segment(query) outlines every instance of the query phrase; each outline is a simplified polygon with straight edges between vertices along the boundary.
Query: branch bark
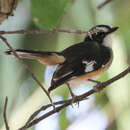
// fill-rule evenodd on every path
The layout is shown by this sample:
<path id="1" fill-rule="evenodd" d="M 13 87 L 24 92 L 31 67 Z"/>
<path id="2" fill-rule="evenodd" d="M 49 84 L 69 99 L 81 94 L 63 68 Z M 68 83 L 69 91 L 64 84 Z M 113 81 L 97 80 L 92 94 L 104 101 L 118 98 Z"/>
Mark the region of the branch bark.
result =
<path id="1" fill-rule="evenodd" d="M 7 110 L 8 98 L 7 96 L 5 100 L 4 109 L 3 116 L 6 129 L 7 130 L 9 130 L 10 129 L 8 124 L 7 117 L 7 113 L 6 115 Z"/>
<path id="2" fill-rule="evenodd" d="M 29 68 L 29 67 L 24 64 L 23 63 L 21 60 L 19 56 L 11 46 L 8 42 L 6 38 L 5 38 L 1 35 L 0 34 L 0 38 L 8 47 L 14 54 L 15 57 L 19 60 L 20 60 L 23 66 L 29 73 L 37 84 L 38 84 L 48 97 L 50 101 L 54 108 L 54 106 L 52 100 L 48 92 L 40 82 L 35 75 Z"/>
<path id="3" fill-rule="evenodd" d="M 0 24 L 6 19 L 10 16 L 13 16 L 13 13 L 17 6 L 18 0 L 0 0 Z"/>
<path id="4" fill-rule="evenodd" d="M 32 34 L 30 35 L 35 34 L 35 35 L 38 34 L 43 34 L 48 33 L 46 34 L 51 33 L 49 34 L 61 32 L 64 33 L 68 33 L 83 34 L 88 34 L 88 32 L 86 31 L 77 30 L 67 29 L 55 29 L 45 30 L 41 30 L 37 29 L 39 30 L 23 30 L 9 31 L 0 31 L 0 35 L 13 34 L 26 34 L 27 35 Z"/>
<path id="5" fill-rule="evenodd" d="M 100 5 L 96 8 L 101 9 L 109 3 L 113 1 L 114 0 L 105 0 L 104 2 L 100 4 Z"/>
<path id="6" fill-rule="evenodd" d="M 44 110 L 45 110 L 51 106 L 51 104 L 46 105 L 41 107 L 40 109 L 36 111 L 30 116 L 28 120 L 25 124 L 25 125 L 18 129 L 19 130 L 26 130 L 28 128 L 32 127 L 32 126 L 37 124 L 38 123 L 42 120 L 60 111 L 68 106 L 72 104 L 72 100 L 74 99 L 70 99 L 68 100 L 56 102 L 53 104 L 58 105 L 60 104 L 61 105 L 52 110 L 44 114 L 38 118 L 34 119 L 37 115 L 39 113 Z M 87 99 L 87 97 L 93 94 L 102 90 L 107 87 L 107 86 L 120 79 L 127 75 L 129 72 L 130 74 L 130 65 L 128 68 L 119 74 L 112 78 L 104 82 L 97 84 L 89 91 L 81 95 L 77 96 L 76 97 L 74 101 L 73 102 L 74 103 L 82 101 L 86 99 Z M 98 89 L 99 91 L 96 90 Z"/>

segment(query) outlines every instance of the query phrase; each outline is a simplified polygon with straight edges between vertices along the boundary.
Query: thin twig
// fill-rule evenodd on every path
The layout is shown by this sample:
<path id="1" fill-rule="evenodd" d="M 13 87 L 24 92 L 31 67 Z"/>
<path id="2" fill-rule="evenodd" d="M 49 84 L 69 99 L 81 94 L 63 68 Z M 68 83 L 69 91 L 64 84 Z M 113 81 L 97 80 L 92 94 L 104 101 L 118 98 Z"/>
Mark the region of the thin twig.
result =
<path id="1" fill-rule="evenodd" d="M 71 105 L 73 99 L 71 99 L 64 101 L 57 102 L 53 103 L 56 105 L 62 104 L 54 109 L 56 110 L 52 110 L 44 114 L 38 118 L 37 119 L 33 119 L 37 116 L 37 114 L 40 112 L 50 107 L 52 105 L 50 104 L 49 104 L 45 106 L 43 106 L 38 110 L 31 115 L 29 119 L 25 124 L 24 126 L 18 129 L 19 130 L 27 130 L 25 129 L 29 128 L 38 123 L 42 120 L 60 111 L 70 105 Z M 128 68 L 119 74 L 109 80 L 106 81 L 99 84 L 97 84 L 89 91 L 81 95 L 77 96 L 76 97 L 73 102 L 73 103 L 85 100 L 87 97 L 99 91 L 96 91 L 98 87 L 99 90 L 102 90 L 107 86 L 118 80 L 122 78 L 129 73 L 130 73 L 130 65 Z"/>
<path id="2" fill-rule="evenodd" d="M 101 9 L 104 7 L 104 6 L 113 1 L 114 0 L 107 0 L 102 3 L 96 8 Z"/>
<path id="3" fill-rule="evenodd" d="M 6 97 L 4 107 L 4 111 L 3 116 L 6 129 L 7 130 L 9 130 L 10 129 L 8 124 L 7 117 L 7 113 L 6 115 L 7 110 L 8 98 L 9 97 Z"/>
<path id="4" fill-rule="evenodd" d="M 16 52 L 11 46 L 8 42 L 7 39 L 0 35 L 0 38 L 8 47 L 14 54 L 15 57 L 21 61 L 25 69 L 29 72 L 32 77 L 36 82 L 42 89 L 48 97 L 50 101 L 54 108 L 54 106 L 52 100 L 48 92 L 40 82 L 35 75 L 29 68 L 29 67 L 24 64 L 23 63 L 20 58 L 18 54 Z"/>
<path id="5" fill-rule="evenodd" d="M 69 30 L 65 29 L 51 29 L 49 30 L 23 30 L 9 31 L 0 31 L 0 35 L 9 34 L 27 34 L 25 35 L 32 34 L 36 34 L 34 35 L 39 34 L 52 33 L 56 33 L 60 32 L 67 33 L 71 33 L 82 34 L 86 34 L 89 32 L 85 31 L 77 30 L 67 29 Z"/>
<path id="6" fill-rule="evenodd" d="M 40 112 L 45 110 L 52 106 L 52 104 L 48 104 L 41 107 L 41 108 L 36 111 L 31 115 L 26 123 L 27 124 L 33 120 Z M 55 105 L 61 105 L 68 102 L 70 100 L 65 100 L 63 101 L 59 101 L 52 103 Z"/>

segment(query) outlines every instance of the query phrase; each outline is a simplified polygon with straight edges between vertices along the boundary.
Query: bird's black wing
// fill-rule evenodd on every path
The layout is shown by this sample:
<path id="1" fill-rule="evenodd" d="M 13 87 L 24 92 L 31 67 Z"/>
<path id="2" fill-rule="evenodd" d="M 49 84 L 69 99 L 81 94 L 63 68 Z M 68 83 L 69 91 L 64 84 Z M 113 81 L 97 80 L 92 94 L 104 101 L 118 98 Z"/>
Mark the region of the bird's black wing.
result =
<path id="1" fill-rule="evenodd" d="M 64 56 L 66 59 L 66 61 L 62 64 L 58 65 L 58 66 L 55 72 L 54 72 L 51 84 L 51 88 L 50 86 L 49 91 L 53 90 L 54 89 L 68 81 L 73 79 L 73 78 L 77 77 L 86 73 L 89 73 L 98 69 L 104 64 L 108 62 L 107 61 L 106 57 L 102 56 L 102 51 L 104 51 L 104 48 L 99 46 L 96 42 L 94 43 L 89 42 L 89 43 L 86 44 L 84 43 L 77 44 L 66 49 L 62 52 L 61 52 Z"/>

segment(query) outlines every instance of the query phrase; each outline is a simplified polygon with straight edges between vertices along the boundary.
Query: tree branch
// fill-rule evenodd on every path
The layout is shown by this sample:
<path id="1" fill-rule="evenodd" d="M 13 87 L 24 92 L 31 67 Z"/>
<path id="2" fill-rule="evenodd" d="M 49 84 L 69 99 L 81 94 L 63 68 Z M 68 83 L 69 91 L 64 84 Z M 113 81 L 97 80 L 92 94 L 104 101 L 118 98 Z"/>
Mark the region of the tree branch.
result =
<path id="1" fill-rule="evenodd" d="M 7 116 L 6 112 L 7 110 L 8 98 L 7 96 L 5 100 L 4 109 L 3 116 L 6 129 L 7 130 L 9 130 L 10 129 L 8 123 L 7 118 L 6 114 Z"/>
<path id="2" fill-rule="evenodd" d="M 60 106 L 56 107 L 55 110 L 52 110 L 44 114 L 38 118 L 34 119 L 37 115 L 39 113 L 44 110 L 45 110 L 51 106 L 51 104 L 46 105 L 41 107 L 40 109 L 36 111 L 30 116 L 28 120 L 25 124 L 25 125 L 18 129 L 19 130 L 26 130 L 28 128 L 32 127 L 32 126 L 37 124 L 38 123 L 42 120 L 60 111 L 68 106 L 72 104 L 72 100 L 74 99 L 70 99 L 68 100 L 56 102 L 53 104 L 58 105 L 60 104 Z M 76 97 L 74 101 L 73 102 L 74 103 L 85 100 L 86 98 L 87 100 L 87 97 L 97 92 L 98 92 L 97 89 L 101 91 L 102 90 L 107 86 L 118 80 L 122 78 L 129 73 L 130 73 L 130 65 L 128 68 L 119 74 L 112 78 L 104 82 L 97 84 L 89 91 L 81 95 L 77 96 Z"/>
<path id="3" fill-rule="evenodd" d="M 105 0 L 104 2 L 100 4 L 97 8 L 100 9 L 102 9 L 104 6 L 113 1 L 114 0 Z"/>
<path id="4" fill-rule="evenodd" d="M 18 0 L 0 0 L 0 24 L 6 19 L 10 16 L 13 16 L 13 13 L 17 6 Z"/>
<path id="5" fill-rule="evenodd" d="M 65 33 L 70 33 L 83 34 L 88 34 L 88 32 L 86 31 L 77 30 L 67 29 L 69 30 L 65 29 L 55 29 L 45 30 L 41 30 L 37 29 L 39 30 L 23 30 L 9 31 L 0 31 L 0 35 L 11 34 L 27 34 L 25 35 L 34 34 L 44 34 L 48 33 L 46 34 L 51 33 L 56 33 L 60 32 Z"/>
<path id="6" fill-rule="evenodd" d="M 54 106 L 52 100 L 48 92 L 40 82 L 35 75 L 29 68 L 29 67 L 24 64 L 23 63 L 20 58 L 18 54 L 16 52 L 11 46 L 8 42 L 7 39 L 0 35 L 0 38 L 8 47 L 14 54 L 15 57 L 19 60 L 20 60 L 24 68 L 27 70 L 34 80 L 42 89 L 48 97 L 50 101 L 54 108 Z"/>

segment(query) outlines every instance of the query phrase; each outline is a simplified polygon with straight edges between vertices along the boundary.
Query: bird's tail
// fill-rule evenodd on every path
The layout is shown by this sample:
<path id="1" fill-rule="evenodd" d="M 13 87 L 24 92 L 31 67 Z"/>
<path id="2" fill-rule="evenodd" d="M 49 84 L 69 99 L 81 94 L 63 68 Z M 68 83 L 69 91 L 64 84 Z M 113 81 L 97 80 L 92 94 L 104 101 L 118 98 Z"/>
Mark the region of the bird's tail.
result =
<path id="1" fill-rule="evenodd" d="M 40 51 L 28 50 L 27 50 L 18 49 L 14 51 L 18 54 L 18 55 L 20 58 L 25 59 L 37 59 L 39 57 L 43 57 L 44 55 L 44 57 L 47 56 L 51 55 L 53 53 L 51 52 L 44 52 Z M 5 52 L 6 55 L 10 55 L 14 56 L 14 53 L 10 50 Z"/>
<path id="2" fill-rule="evenodd" d="M 27 59 L 34 59 L 39 61 L 43 64 L 48 65 L 55 65 L 61 63 L 63 63 L 65 60 L 64 56 L 59 53 L 55 52 L 38 51 L 31 50 L 27 50 L 17 49 L 19 50 L 15 50 L 15 51 L 18 55 L 20 58 Z M 6 55 L 10 55 L 14 56 L 14 53 L 10 50 L 5 52 Z"/>

